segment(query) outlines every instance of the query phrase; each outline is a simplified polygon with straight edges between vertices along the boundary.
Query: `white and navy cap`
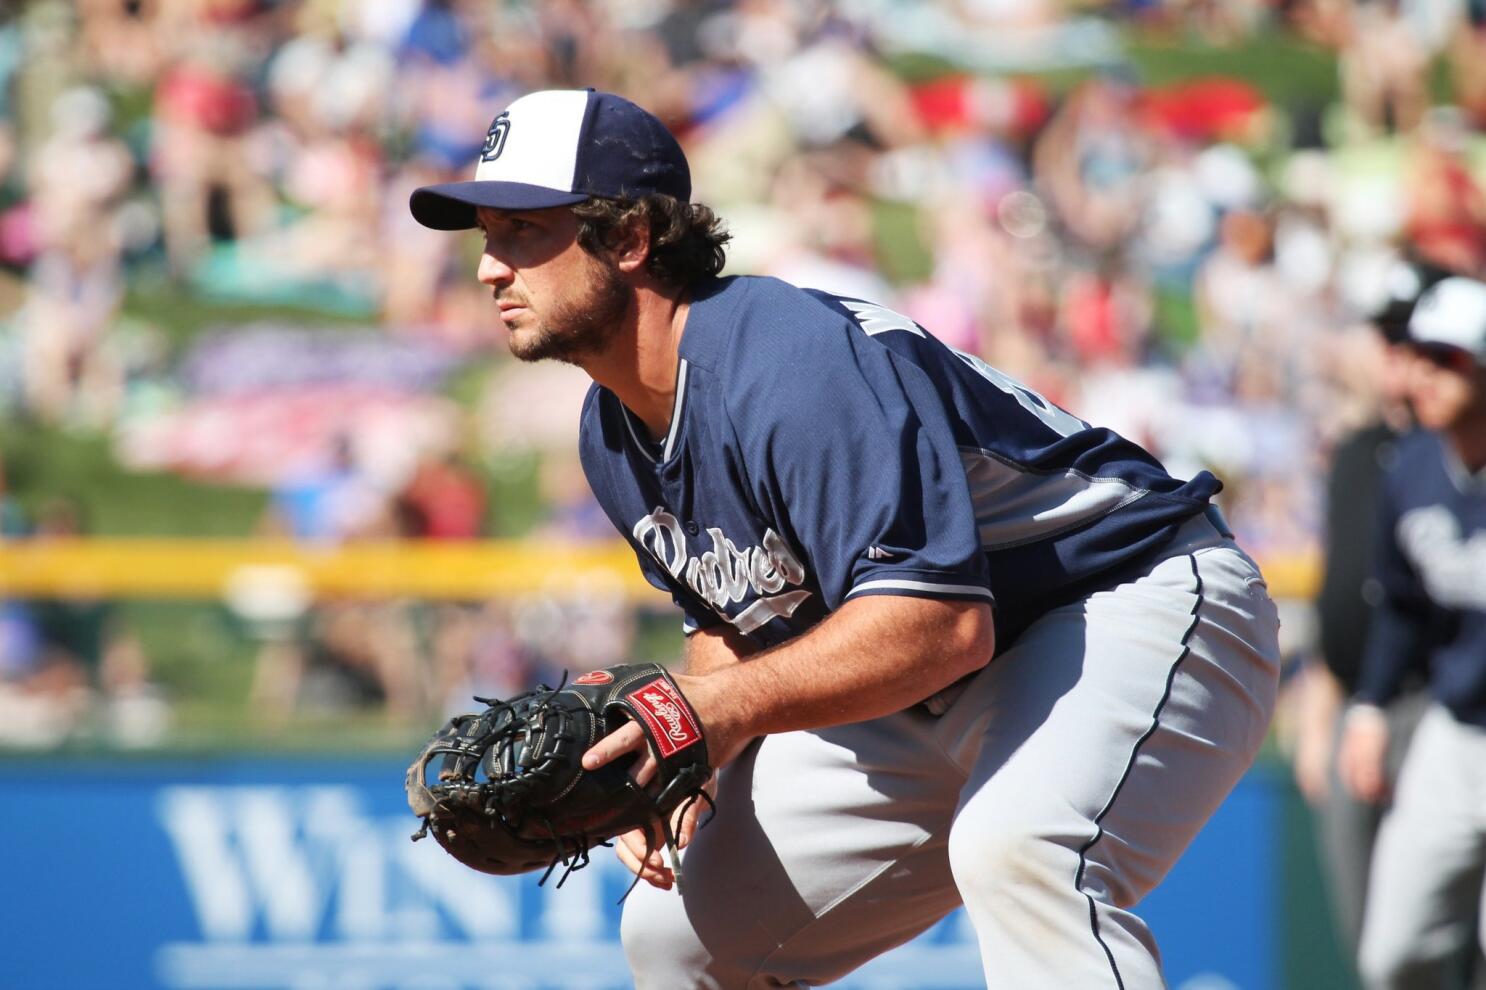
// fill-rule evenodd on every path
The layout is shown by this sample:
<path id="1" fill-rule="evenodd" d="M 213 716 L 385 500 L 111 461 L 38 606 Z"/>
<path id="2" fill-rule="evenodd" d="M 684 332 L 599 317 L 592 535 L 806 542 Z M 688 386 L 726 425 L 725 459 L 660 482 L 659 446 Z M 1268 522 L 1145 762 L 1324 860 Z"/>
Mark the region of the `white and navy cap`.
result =
<path id="1" fill-rule="evenodd" d="M 474 180 L 425 186 L 413 192 L 409 205 L 417 222 L 442 231 L 475 228 L 477 207 L 520 210 L 572 205 L 592 197 L 632 199 L 659 192 L 689 202 L 691 187 L 689 168 L 679 143 L 654 115 L 618 95 L 590 90 L 540 90 L 517 99 L 493 120 L 485 138 Z"/>
<path id="2" fill-rule="evenodd" d="M 1419 345 L 1451 347 L 1471 354 L 1479 362 L 1486 362 L 1486 283 L 1465 277 L 1451 277 L 1442 280 L 1426 289 L 1419 298 L 1408 323 L 1408 342 Z"/>

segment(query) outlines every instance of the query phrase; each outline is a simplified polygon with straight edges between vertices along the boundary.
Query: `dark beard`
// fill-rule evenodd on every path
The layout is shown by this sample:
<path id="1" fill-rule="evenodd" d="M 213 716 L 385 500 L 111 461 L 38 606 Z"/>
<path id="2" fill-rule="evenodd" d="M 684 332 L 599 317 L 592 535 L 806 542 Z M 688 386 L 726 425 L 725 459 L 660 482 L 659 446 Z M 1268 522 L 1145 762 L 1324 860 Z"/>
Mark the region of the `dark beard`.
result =
<path id="1" fill-rule="evenodd" d="M 542 322 L 533 336 L 521 341 L 513 335 L 510 339 L 510 352 L 521 361 L 532 362 L 550 359 L 576 365 L 581 358 L 603 352 L 618 332 L 630 303 L 631 291 L 615 266 L 604 259 L 593 259 L 592 278 L 583 297 L 571 300 L 555 308 L 550 318 Z"/>

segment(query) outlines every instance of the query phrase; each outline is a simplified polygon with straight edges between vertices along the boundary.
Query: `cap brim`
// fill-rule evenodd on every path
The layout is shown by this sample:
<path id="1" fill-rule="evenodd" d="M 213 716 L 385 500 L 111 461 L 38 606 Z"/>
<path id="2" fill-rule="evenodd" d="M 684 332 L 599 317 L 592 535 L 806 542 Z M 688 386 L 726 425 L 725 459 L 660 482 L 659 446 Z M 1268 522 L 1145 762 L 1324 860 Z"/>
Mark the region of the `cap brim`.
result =
<path id="1" fill-rule="evenodd" d="M 409 206 L 413 216 L 422 225 L 437 230 L 461 230 L 477 227 L 476 207 L 513 210 L 530 210 L 570 205 L 587 200 L 587 194 L 567 192 L 546 187 L 521 183 L 475 180 L 432 185 L 419 188 L 412 193 Z"/>

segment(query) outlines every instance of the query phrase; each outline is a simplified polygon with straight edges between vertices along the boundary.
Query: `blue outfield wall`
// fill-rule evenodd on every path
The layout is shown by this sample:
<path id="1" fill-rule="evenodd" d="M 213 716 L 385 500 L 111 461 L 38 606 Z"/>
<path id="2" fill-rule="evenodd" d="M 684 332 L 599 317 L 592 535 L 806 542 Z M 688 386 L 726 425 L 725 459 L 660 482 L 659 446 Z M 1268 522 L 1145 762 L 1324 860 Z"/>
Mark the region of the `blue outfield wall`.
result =
<path id="1" fill-rule="evenodd" d="M 7 990 L 239 990 L 484 990 L 606 990 L 630 985 L 617 940 L 618 905 L 628 877 L 605 851 L 559 890 L 537 887 L 534 876 L 495 879 L 466 870 L 429 841 L 409 842 L 416 823 L 405 806 L 397 760 L 222 759 L 103 762 L 16 758 L 0 764 L 0 988 Z M 1170 985 L 1179 990 L 1262 990 L 1279 985 L 1281 779 L 1261 766 L 1243 781 L 1166 882 L 1141 908 L 1162 944 Z M 961 910 L 930 931 L 834 986 L 854 988 L 968 988 L 984 986 L 973 936 Z"/>

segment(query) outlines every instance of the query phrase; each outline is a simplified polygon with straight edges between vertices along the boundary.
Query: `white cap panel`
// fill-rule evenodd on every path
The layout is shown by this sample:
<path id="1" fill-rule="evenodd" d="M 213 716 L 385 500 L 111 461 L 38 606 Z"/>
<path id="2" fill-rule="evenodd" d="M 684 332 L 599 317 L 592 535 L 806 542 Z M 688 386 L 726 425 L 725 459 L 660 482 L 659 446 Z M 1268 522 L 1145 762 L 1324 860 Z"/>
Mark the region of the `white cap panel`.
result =
<path id="1" fill-rule="evenodd" d="M 1469 278 L 1453 277 L 1442 280 L 1424 291 L 1409 321 L 1409 338 L 1415 342 L 1444 344 L 1462 349 L 1478 355 L 1486 354 L 1486 284 Z"/>
<path id="2" fill-rule="evenodd" d="M 535 92 L 513 102 L 504 115 L 507 120 L 505 133 L 498 136 L 493 159 L 480 161 L 475 174 L 475 180 L 520 183 L 571 192 L 575 176 L 580 133 L 591 93 L 585 89 Z"/>

